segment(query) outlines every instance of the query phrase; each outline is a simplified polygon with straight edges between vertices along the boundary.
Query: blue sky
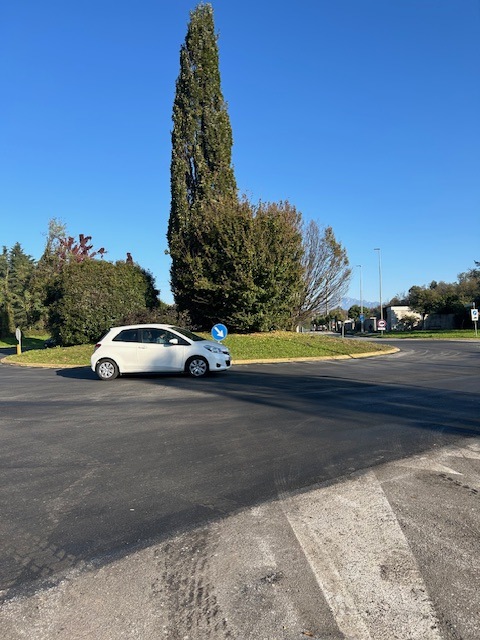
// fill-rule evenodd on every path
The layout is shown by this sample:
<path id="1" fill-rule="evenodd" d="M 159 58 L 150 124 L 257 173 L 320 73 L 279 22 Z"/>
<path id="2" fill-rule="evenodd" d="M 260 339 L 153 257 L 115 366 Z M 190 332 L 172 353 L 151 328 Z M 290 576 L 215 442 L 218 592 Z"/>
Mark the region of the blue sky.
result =
<path id="1" fill-rule="evenodd" d="M 378 246 L 381 250 L 383 300 L 436 279 L 450 282 L 480 259 L 480 4 L 478 0 L 255 0 L 212 0 L 218 34 L 223 94 L 228 103 L 234 138 L 233 159 L 239 189 L 254 201 L 289 200 L 308 219 L 332 226 L 338 240 L 346 247 L 355 274 L 348 295 L 359 298 L 361 265 L 364 300 L 379 300 Z M 2 3 L 0 10 L 0 245 L 12 246 L 17 240 L 36 260 L 42 254 L 49 218 L 62 219 L 71 235 L 90 234 L 96 248 L 105 246 L 109 260 L 124 259 L 128 250 L 135 260 L 154 274 L 163 300 L 171 302 L 166 234 L 170 200 L 169 184 L 171 115 L 181 46 L 194 0 L 20 0 Z"/>

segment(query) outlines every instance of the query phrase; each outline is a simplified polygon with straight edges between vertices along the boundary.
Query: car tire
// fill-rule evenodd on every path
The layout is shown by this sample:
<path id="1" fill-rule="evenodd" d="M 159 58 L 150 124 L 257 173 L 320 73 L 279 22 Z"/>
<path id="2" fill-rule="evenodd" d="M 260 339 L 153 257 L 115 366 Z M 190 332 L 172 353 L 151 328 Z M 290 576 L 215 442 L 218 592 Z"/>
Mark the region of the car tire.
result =
<path id="1" fill-rule="evenodd" d="M 100 380 L 105 381 L 109 381 L 114 379 L 119 376 L 119 369 L 117 364 L 113 360 L 109 359 L 101 359 L 97 364 L 95 368 L 96 373 Z"/>
<path id="2" fill-rule="evenodd" d="M 209 371 L 209 366 L 207 361 L 204 357 L 200 356 L 195 356 L 188 359 L 186 363 L 185 368 L 186 373 L 192 377 L 196 378 L 205 376 Z"/>

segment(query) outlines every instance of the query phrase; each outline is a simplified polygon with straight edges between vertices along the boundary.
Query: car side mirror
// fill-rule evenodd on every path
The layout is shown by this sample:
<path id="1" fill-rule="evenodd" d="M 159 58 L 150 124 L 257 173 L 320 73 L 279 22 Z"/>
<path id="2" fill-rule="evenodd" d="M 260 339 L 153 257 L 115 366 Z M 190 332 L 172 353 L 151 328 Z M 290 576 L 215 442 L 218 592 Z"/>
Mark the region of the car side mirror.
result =
<path id="1" fill-rule="evenodd" d="M 180 344 L 179 343 L 178 339 L 177 338 L 173 338 L 169 340 L 169 344 L 176 345 Z"/>

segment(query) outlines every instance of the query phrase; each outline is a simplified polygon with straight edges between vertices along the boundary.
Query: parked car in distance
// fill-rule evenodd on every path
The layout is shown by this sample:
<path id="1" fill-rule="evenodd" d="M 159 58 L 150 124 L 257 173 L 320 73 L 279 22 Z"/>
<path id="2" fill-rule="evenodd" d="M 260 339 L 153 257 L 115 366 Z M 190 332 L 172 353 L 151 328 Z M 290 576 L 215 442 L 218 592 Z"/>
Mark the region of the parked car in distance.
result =
<path id="1" fill-rule="evenodd" d="M 220 343 L 207 340 L 186 329 L 166 324 L 138 324 L 111 328 L 98 342 L 91 357 L 91 367 L 100 379 L 105 381 L 112 380 L 124 373 L 184 372 L 193 377 L 201 377 L 210 372 L 227 370 L 232 364 L 229 349 Z"/>

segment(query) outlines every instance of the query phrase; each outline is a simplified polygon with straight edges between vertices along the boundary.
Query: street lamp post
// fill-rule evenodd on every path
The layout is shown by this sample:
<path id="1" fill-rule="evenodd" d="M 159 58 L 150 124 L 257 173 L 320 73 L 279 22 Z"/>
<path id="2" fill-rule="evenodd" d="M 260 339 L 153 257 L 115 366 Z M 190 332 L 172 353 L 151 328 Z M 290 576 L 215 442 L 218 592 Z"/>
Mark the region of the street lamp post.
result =
<path id="1" fill-rule="evenodd" d="M 360 278 L 360 305 L 361 313 L 360 317 L 361 325 L 361 333 L 365 332 L 364 331 L 364 319 L 363 300 L 362 279 L 362 265 L 357 265 L 360 271 L 359 270 Z"/>
<path id="2" fill-rule="evenodd" d="M 380 304 L 380 318 L 383 322 L 383 314 L 382 293 L 382 279 L 381 258 L 381 250 L 380 248 L 376 248 L 373 250 L 378 252 L 379 270 L 379 282 Z"/>

